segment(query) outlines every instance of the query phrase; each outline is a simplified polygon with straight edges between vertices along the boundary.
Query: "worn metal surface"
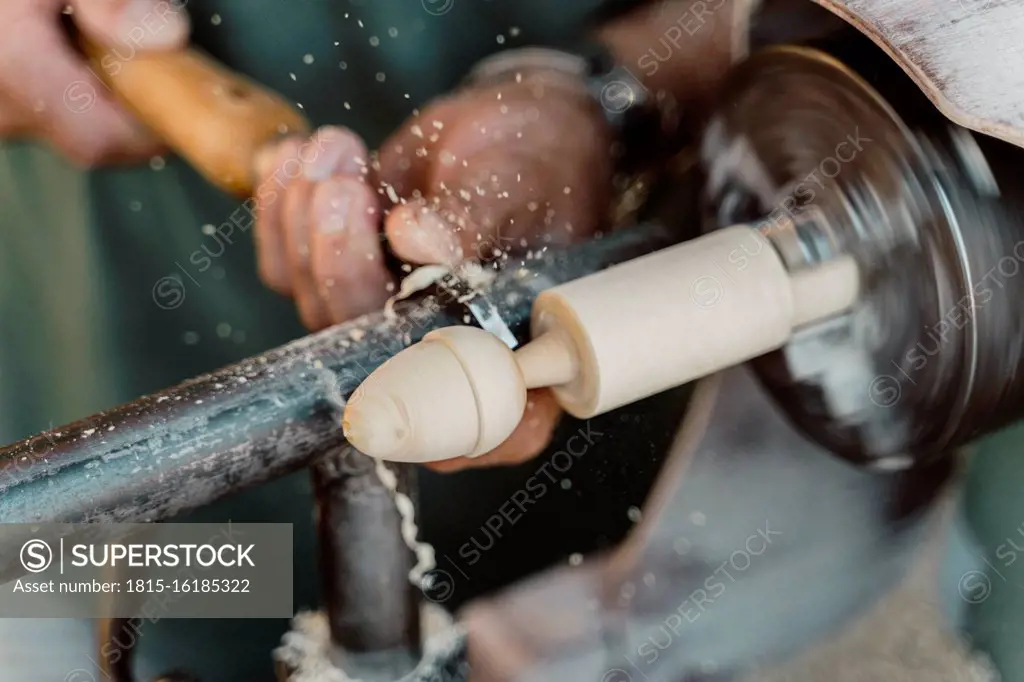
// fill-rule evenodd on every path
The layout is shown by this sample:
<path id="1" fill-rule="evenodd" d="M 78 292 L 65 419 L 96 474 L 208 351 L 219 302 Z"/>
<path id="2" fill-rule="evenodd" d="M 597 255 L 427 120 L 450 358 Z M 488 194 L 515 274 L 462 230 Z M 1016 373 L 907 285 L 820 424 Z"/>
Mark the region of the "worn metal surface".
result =
<path id="1" fill-rule="evenodd" d="M 339 415 L 346 398 L 374 368 L 432 329 L 467 322 L 468 312 L 429 296 L 421 301 L 397 305 L 394 320 L 377 313 L 312 335 L 275 350 L 131 403 L 0 449 L 0 523 L 78 523 L 161 521 L 309 464 L 315 455 L 344 444 Z M 530 305 L 539 291 L 672 243 L 669 230 L 650 223 L 561 251 L 547 251 L 516 267 L 506 268 L 489 286 L 489 296 L 511 328 L 521 333 L 528 321 Z M 0 572 L 7 581 L 21 574 L 16 547 L 0 547 Z"/>
<path id="2" fill-rule="evenodd" d="M 374 470 L 373 461 L 348 446 L 341 446 L 325 454 L 313 464 L 312 473 L 315 493 L 319 567 L 324 601 L 332 644 L 336 647 L 334 663 L 352 677 L 369 682 L 389 682 L 400 678 L 414 669 L 420 657 L 419 592 L 408 577 L 416 559 L 400 533 L 402 520 L 391 493 Z M 398 490 L 415 501 L 415 470 L 409 465 L 390 465 L 398 476 Z"/>

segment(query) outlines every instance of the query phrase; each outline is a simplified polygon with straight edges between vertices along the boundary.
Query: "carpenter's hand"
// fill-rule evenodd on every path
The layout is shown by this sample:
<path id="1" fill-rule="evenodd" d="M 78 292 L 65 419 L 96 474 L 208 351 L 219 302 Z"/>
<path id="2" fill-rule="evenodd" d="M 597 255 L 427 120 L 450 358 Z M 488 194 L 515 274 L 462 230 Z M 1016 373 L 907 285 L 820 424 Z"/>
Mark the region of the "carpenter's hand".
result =
<path id="1" fill-rule="evenodd" d="M 184 9 L 168 0 L 3 0 L 0 4 L 0 138 L 33 138 L 47 141 L 78 164 L 88 166 L 144 158 L 160 151 L 159 145 L 115 103 L 67 39 L 60 14 L 69 12 L 77 28 L 95 41 L 116 49 L 117 59 L 131 59 L 144 49 L 175 49 L 186 43 L 190 29 Z"/>
<path id="2" fill-rule="evenodd" d="M 384 240 L 402 260 L 416 264 L 448 264 L 467 259 L 487 261 L 541 244 L 561 244 L 588 236 L 603 220 L 610 194 L 610 140 L 603 119 L 577 82 L 559 74 L 534 73 L 504 84 L 467 90 L 435 102 L 405 124 L 379 151 L 379 161 L 368 168 L 366 147 L 354 134 L 339 128 L 322 128 L 309 140 L 287 140 L 263 159 L 258 202 L 260 213 L 256 231 L 261 276 L 271 288 L 295 298 L 304 323 L 314 330 L 380 308 L 393 291 L 394 281 L 384 264 Z M 434 465 L 441 470 L 522 461 L 539 453 L 548 441 L 560 411 L 548 391 L 531 391 L 527 414 L 514 435 L 494 452 L 473 460 L 453 460 Z"/>

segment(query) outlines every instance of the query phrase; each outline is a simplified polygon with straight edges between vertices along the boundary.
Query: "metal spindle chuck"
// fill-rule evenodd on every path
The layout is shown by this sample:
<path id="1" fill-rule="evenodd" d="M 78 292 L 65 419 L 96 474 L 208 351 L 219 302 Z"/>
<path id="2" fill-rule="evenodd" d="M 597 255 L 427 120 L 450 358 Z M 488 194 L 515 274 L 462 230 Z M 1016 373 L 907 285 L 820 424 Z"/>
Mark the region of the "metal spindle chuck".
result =
<path id="1" fill-rule="evenodd" d="M 1020 374 L 1024 340 L 1024 277 L 1018 276 L 1024 256 L 1024 226 L 1008 209 L 1006 178 L 997 181 L 974 135 L 961 128 L 948 128 L 935 134 L 912 131 L 878 93 L 849 69 L 822 53 L 802 48 L 774 48 L 757 55 L 734 71 L 723 101 L 704 138 L 702 156 L 708 175 L 708 230 L 743 221 L 756 224 L 793 272 L 845 255 L 856 258 L 864 285 L 859 303 L 845 315 L 799 332 L 786 347 L 755 362 L 760 376 L 797 425 L 829 449 L 852 461 L 880 468 L 901 468 L 954 449 L 1023 415 L 1024 379 Z M 736 252 L 720 265 L 724 276 L 744 268 L 757 253 Z"/>

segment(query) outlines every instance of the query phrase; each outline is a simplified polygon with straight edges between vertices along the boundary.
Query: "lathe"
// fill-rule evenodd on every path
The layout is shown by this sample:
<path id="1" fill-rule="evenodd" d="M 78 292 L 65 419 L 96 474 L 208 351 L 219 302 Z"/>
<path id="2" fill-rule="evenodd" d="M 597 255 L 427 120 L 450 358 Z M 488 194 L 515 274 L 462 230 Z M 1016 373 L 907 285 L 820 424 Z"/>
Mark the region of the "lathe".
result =
<path id="1" fill-rule="evenodd" d="M 7 523 L 157 522 L 305 466 L 315 472 L 324 592 L 323 614 L 301 618 L 277 654 L 280 680 L 466 680 L 470 682 L 715 679 L 751 662 L 792 654 L 782 635 L 730 657 L 718 642 L 748 634 L 733 626 L 744 597 L 757 596 L 755 613 L 789 614 L 784 627 L 810 642 L 825 625 L 778 603 L 794 590 L 784 569 L 767 555 L 762 570 L 728 576 L 736 601 L 718 602 L 709 579 L 742 548 L 748 566 L 772 546 L 807 542 L 786 534 L 785 520 L 820 511 L 795 506 L 767 522 L 728 518 L 705 528 L 700 502 L 723 491 L 693 492 L 710 457 L 757 469 L 766 488 L 799 460 L 802 487 L 813 489 L 818 471 L 844 471 L 850 499 L 877 505 L 831 527 L 848 534 L 842 550 L 817 560 L 838 568 L 847 553 L 878 554 L 879 576 L 899 573 L 888 548 L 864 525 L 872 518 L 900 519 L 928 507 L 956 465 L 958 448 L 1024 415 L 1024 391 L 1018 377 L 1024 321 L 1016 308 L 1024 250 L 1024 227 L 1014 171 L 1024 144 L 1024 112 L 1014 94 L 1023 72 L 1017 41 L 1024 13 L 1007 0 L 977 7 L 937 0 L 901 3 L 819 0 L 822 21 L 839 15 L 846 27 L 809 39 L 770 40 L 751 23 L 751 55 L 735 66 L 699 145 L 630 188 L 649 197 L 633 224 L 585 244 L 513 259 L 481 284 L 459 268 L 434 271 L 425 288 L 386 310 L 0 450 L 0 521 Z M 547 572 L 465 609 L 447 637 L 423 646 L 420 606 L 437 588 L 440 571 L 402 529 L 415 507 L 415 478 L 409 464 L 482 454 L 504 440 L 522 417 L 528 388 L 550 387 L 565 410 L 583 420 L 698 379 L 686 417 L 639 522 L 627 541 L 609 555 Z M 262 144 L 275 135 L 306 130 L 301 115 L 278 98 L 195 53 L 133 59 L 105 69 L 106 54 L 85 46 L 112 89 L 210 181 L 242 198 L 252 195 L 251 168 Z M 197 135 L 171 104 L 201 105 L 209 135 Z M 384 579 L 395 588 L 386 604 L 369 600 L 364 585 Z M 5 578 L 19 576 L 16 545 L 0 551 Z M 104 671 L 116 682 L 133 680 L 129 655 Z M 682 526 L 708 550 L 696 558 L 681 547 Z M 678 188 L 700 176 L 699 213 Z M 312 645 L 318 621 L 327 623 L 329 657 Z M 866 587 L 836 610 L 856 614 L 870 590 Z M 884 485 L 863 472 L 892 472 Z M 107 621 L 105 634 L 125 625 Z"/>

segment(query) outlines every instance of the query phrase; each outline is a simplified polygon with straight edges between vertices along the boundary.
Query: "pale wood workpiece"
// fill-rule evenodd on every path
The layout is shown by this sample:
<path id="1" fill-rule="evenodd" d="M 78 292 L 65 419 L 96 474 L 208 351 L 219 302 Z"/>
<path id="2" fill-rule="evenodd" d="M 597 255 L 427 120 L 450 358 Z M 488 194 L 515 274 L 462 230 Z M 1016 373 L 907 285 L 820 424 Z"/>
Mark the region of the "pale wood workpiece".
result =
<path id="1" fill-rule="evenodd" d="M 422 342 L 402 351 L 371 374 L 346 406 L 343 425 L 348 442 L 367 455 L 391 461 L 424 462 L 484 454 L 508 438 L 525 413 L 527 388 L 551 387 L 561 407 L 578 418 L 590 418 L 782 347 L 797 327 L 844 312 L 857 301 L 859 278 L 856 264 L 846 256 L 813 270 L 790 274 L 765 236 L 749 226 L 733 226 L 547 290 L 534 302 L 531 326 L 533 341 L 514 352 L 488 331 L 471 327 L 452 327 L 429 333 Z"/>

